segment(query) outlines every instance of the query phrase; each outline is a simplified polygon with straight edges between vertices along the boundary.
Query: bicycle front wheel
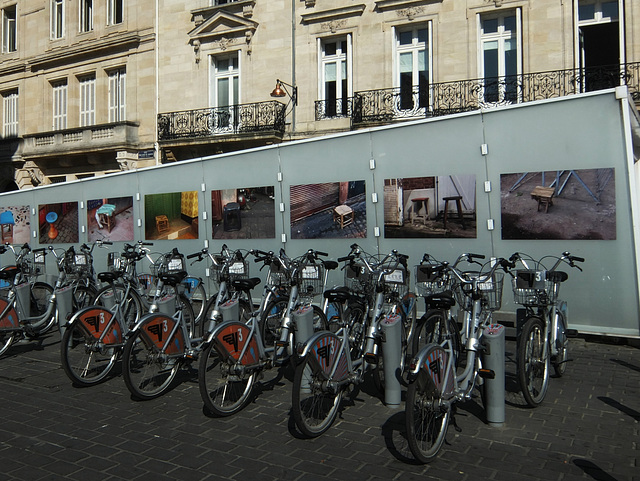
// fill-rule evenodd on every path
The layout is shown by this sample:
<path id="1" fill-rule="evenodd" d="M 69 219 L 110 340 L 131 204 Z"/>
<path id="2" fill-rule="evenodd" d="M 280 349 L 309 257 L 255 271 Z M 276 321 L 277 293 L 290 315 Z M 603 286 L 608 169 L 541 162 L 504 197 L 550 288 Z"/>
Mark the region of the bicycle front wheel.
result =
<path id="1" fill-rule="evenodd" d="M 106 378 L 115 366 L 120 348 L 101 343 L 81 326 L 80 322 L 76 322 L 65 330 L 61 343 L 61 363 L 64 371 L 75 386 L 88 386 L 97 384 Z"/>
<path id="2" fill-rule="evenodd" d="M 94 305 L 98 305 L 110 309 L 118 299 L 121 303 L 121 308 L 122 318 L 130 329 L 136 324 L 143 314 L 144 308 L 143 300 L 137 292 L 132 289 L 127 291 L 125 287 L 121 286 L 113 286 L 109 285 L 104 287 L 98 291 L 93 302 Z M 126 292 L 126 299 L 124 297 Z"/>
<path id="3" fill-rule="evenodd" d="M 162 352 L 154 343 L 147 339 L 141 328 L 133 333 L 125 345 L 123 353 L 123 375 L 126 386 L 134 397 L 141 400 L 153 399 L 161 395 L 169 389 L 177 373 L 179 366 L 179 360 Z"/>
<path id="4" fill-rule="evenodd" d="M 440 394 L 425 372 L 421 371 L 415 380 L 408 385 L 405 412 L 406 429 L 409 447 L 415 458 L 422 463 L 429 463 L 437 456 L 446 438 L 451 412 L 450 406 L 442 404 Z"/>
<path id="5" fill-rule="evenodd" d="M 201 354 L 198 373 L 199 381 L 199 387 L 202 399 L 207 409 L 212 413 L 220 417 L 229 416 L 241 410 L 249 400 L 255 378 L 255 373 L 247 374 L 240 371 L 236 372 L 236 367 L 241 368 L 241 363 L 230 364 L 224 361 L 212 341 Z"/>
<path id="6" fill-rule="evenodd" d="M 265 348 L 265 349 L 274 348 L 275 342 L 279 340 L 282 327 L 282 320 L 286 313 L 288 306 L 289 298 L 279 297 L 269 302 L 265 308 L 260 320 L 260 332 Z"/>
<path id="7" fill-rule="evenodd" d="M 339 410 L 343 392 L 339 386 L 333 389 L 324 383 L 325 377 L 315 358 L 308 354 L 296 368 L 293 385 L 292 400 L 292 412 L 297 427 L 306 437 L 316 437 L 327 431 L 334 421 Z"/>
<path id="8" fill-rule="evenodd" d="M 456 366 L 459 365 L 461 346 L 460 334 L 457 326 L 454 320 L 446 315 L 446 312 L 441 310 L 434 310 L 426 313 L 419 321 L 412 342 L 412 355 L 416 355 L 426 344 L 435 343 L 441 345 L 446 339 L 450 339 L 452 349 L 455 356 Z"/>
<path id="9" fill-rule="evenodd" d="M 73 308 L 77 311 L 92 304 L 95 297 L 98 291 L 93 286 L 81 285 L 76 285 L 73 289 Z"/>
<path id="10" fill-rule="evenodd" d="M 523 396 L 527 404 L 531 407 L 536 407 L 542 402 L 548 390 L 550 357 L 546 342 L 544 325 L 543 320 L 533 317 L 526 321 L 522 329 L 521 336 L 518 344 L 517 357 L 517 364 L 518 378 Z"/>
<path id="11" fill-rule="evenodd" d="M 0 333 L 0 356 L 4 354 L 7 351 L 14 341 L 16 336 L 15 332 L 3 332 L 5 333 Z"/>

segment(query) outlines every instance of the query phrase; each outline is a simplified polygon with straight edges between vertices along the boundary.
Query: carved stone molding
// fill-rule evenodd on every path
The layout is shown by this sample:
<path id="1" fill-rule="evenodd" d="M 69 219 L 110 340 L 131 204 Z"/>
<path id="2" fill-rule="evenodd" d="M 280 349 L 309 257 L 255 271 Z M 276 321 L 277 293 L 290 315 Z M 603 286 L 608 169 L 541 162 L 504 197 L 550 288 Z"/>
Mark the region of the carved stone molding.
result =
<path id="1" fill-rule="evenodd" d="M 412 20 L 417 16 L 423 13 L 424 11 L 424 7 L 420 6 L 414 6 L 416 7 L 411 7 L 403 9 L 397 11 L 397 15 L 400 17 L 405 17 L 409 20 L 411 21 Z"/>
<path id="2" fill-rule="evenodd" d="M 327 10 L 301 15 L 303 23 L 314 23 L 329 24 L 330 22 L 349 17 L 361 16 L 367 6 L 364 3 L 350 6 Z"/>

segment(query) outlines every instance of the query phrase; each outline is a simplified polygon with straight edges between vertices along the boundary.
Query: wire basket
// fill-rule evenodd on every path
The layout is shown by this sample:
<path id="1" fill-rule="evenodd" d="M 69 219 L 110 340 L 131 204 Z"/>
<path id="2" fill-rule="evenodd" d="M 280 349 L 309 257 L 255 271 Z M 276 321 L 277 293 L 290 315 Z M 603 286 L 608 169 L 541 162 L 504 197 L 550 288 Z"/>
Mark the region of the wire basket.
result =
<path id="1" fill-rule="evenodd" d="M 46 255 L 46 252 L 42 251 L 32 252 L 28 256 L 25 256 L 20 264 L 20 270 L 24 276 L 30 277 L 35 276 L 41 275 L 46 273 L 46 263 L 45 259 Z"/>
<path id="2" fill-rule="evenodd" d="M 291 275 L 290 271 L 283 266 L 280 262 L 272 261 L 269 267 L 269 272 L 267 278 L 267 284 L 273 286 L 279 286 L 288 285 L 291 279 Z"/>
<path id="3" fill-rule="evenodd" d="M 213 282 L 220 283 L 222 279 L 226 279 L 230 280 L 237 279 L 245 279 L 249 277 L 249 264 L 244 260 L 236 260 L 230 264 L 227 263 L 224 258 L 216 258 L 218 264 L 211 267 L 209 277 Z"/>
<path id="4" fill-rule="evenodd" d="M 108 271 L 113 272 L 121 271 L 123 268 L 123 260 L 120 255 L 120 253 L 114 252 L 109 252 L 107 256 L 107 267 Z"/>
<path id="5" fill-rule="evenodd" d="M 504 275 L 502 272 L 494 272 L 492 277 L 481 282 L 477 286 L 478 290 L 481 295 L 483 308 L 487 310 L 494 311 L 500 309 L 503 289 Z M 469 311 L 473 309 L 472 288 L 472 284 L 462 284 L 460 288 L 455 290 L 457 299 L 464 310 Z M 485 274 L 476 272 L 466 272 L 465 277 L 470 280 L 480 277 L 483 278 L 487 276 Z"/>
<path id="6" fill-rule="evenodd" d="M 414 270 L 415 278 L 416 293 L 421 296 L 427 296 L 444 292 L 451 289 L 451 281 L 449 276 L 440 269 L 436 269 L 439 265 L 420 264 L 415 266 Z"/>
<path id="7" fill-rule="evenodd" d="M 152 274 L 156 275 L 163 274 L 173 274 L 184 271 L 186 270 L 185 259 L 184 255 L 180 254 L 169 253 L 160 257 L 152 267 L 151 270 Z"/>
<path id="8" fill-rule="evenodd" d="M 344 284 L 351 290 L 357 293 L 363 294 L 367 292 L 371 283 L 371 276 L 367 269 L 364 265 L 356 263 L 349 263 L 344 270 Z"/>
<path id="9" fill-rule="evenodd" d="M 298 291 L 300 296 L 305 297 L 312 297 L 320 294 L 324 291 L 325 269 L 322 264 L 312 264 L 301 266 L 298 272 Z"/>
<path id="10" fill-rule="evenodd" d="M 547 278 L 547 271 L 543 270 L 532 270 L 517 270 L 512 284 L 514 296 L 514 302 L 521 305 L 530 306 L 545 305 L 556 300 L 558 292 L 554 287 L 554 283 Z"/>
<path id="11" fill-rule="evenodd" d="M 69 255 L 65 256 L 63 268 L 68 277 L 79 279 L 90 276 L 92 263 L 91 262 L 91 257 L 86 253 L 74 253 L 74 256 Z"/>
<path id="12" fill-rule="evenodd" d="M 410 272 L 405 268 L 401 266 L 397 266 L 392 272 L 383 275 L 381 281 L 384 285 L 384 290 L 386 294 L 397 294 L 399 298 L 404 297 L 408 292 L 410 281 Z"/>

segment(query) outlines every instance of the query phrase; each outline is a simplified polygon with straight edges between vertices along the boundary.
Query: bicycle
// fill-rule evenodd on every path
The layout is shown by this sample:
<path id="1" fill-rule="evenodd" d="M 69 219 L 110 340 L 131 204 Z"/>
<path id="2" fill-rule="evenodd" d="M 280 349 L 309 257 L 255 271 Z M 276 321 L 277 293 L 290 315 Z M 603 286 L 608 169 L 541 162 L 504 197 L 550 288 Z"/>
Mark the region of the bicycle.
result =
<path id="1" fill-rule="evenodd" d="M 291 288 L 290 296 L 278 317 L 280 323 L 277 328 L 272 324 L 266 334 L 274 339 L 265 342 L 262 334 L 265 330 L 264 317 L 273 312 L 274 302 L 282 302 L 282 298 L 269 302 L 269 295 L 264 295 L 259 309 L 247 320 L 237 318 L 218 325 L 207 337 L 200 361 L 198 374 L 200 393 L 206 408 L 213 414 L 220 417 L 229 416 L 241 410 L 249 400 L 256 377 L 264 371 L 283 365 L 297 347 L 320 326 L 326 329 L 326 322 L 317 323 L 317 310 L 307 303 L 299 303 L 297 291 L 309 294 L 315 292 L 323 276 L 320 270 L 325 266 L 317 257 L 327 254 L 311 250 L 296 260 L 287 259 L 282 251 L 279 255 L 257 251 L 256 262 L 263 262 L 270 267 L 270 276 L 279 272 L 290 272 L 288 284 Z M 271 292 L 267 287 L 266 294 Z"/>
<path id="2" fill-rule="evenodd" d="M 31 285 L 31 313 L 33 316 L 42 314 L 47 310 L 49 297 L 53 292 L 53 286 L 47 282 L 39 280 L 46 272 L 46 264 L 45 259 L 46 251 L 39 249 L 33 252 L 28 243 L 23 244 L 17 252 L 15 247 L 8 243 L 0 247 L 0 255 L 10 250 L 13 254 L 15 259 L 13 264 L 2 267 L 1 271 L 13 270 L 17 270 L 16 274 L 17 278 L 11 282 L 4 280 L 0 282 L 0 287 L 6 296 L 12 282 L 19 284 L 27 282 Z"/>
<path id="3" fill-rule="evenodd" d="M 419 462 L 428 463 L 437 456 L 444 442 L 455 403 L 470 398 L 474 387 L 482 383 L 477 379 L 490 378 L 496 374 L 482 366 L 483 338 L 484 331 L 492 324 L 492 312 L 500 308 L 504 275 L 498 268 L 505 270 L 514 265 L 509 261 L 499 257 L 488 271 L 484 268 L 477 272 L 472 273 L 464 272 L 452 266 L 446 265 L 447 272 L 453 276 L 459 284 L 463 297 L 461 301 L 462 308 L 470 313 L 466 346 L 466 360 L 459 374 L 456 365 L 456 355 L 449 330 L 455 326 L 449 323 L 444 323 L 444 336 L 441 343 L 430 343 L 423 347 L 412 360 L 409 369 L 409 384 L 406 397 L 405 412 L 406 429 L 409 447 L 413 455 Z M 476 254 L 466 254 L 474 259 L 484 257 Z"/>
<path id="4" fill-rule="evenodd" d="M 100 305 L 89 306 L 76 312 L 65 326 L 61 344 L 61 363 L 65 372 L 74 385 L 87 387 L 96 384 L 107 378 L 122 353 L 125 343 L 137 320 L 135 302 L 136 296 L 134 286 L 126 279 L 122 284 L 118 284 L 127 274 L 127 268 L 98 273 L 98 279 L 108 285 L 101 290 Z M 187 311 L 187 320 L 193 324 L 194 314 L 188 312 L 187 301 L 183 296 L 173 297 L 164 295 L 164 282 L 171 282 L 173 278 L 164 278 L 161 274 L 154 298 L 148 310 L 172 313 L 176 310 L 174 303 L 178 303 L 179 308 Z M 176 266 L 171 264 L 173 259 L 180 259 L 179 253 L 173 251 L 163 256 L 161 272 L 169 271 Z M 124 250 L 123 259 L 128 259 L 127 263 L 135 263 L 139 253 Z"/>
<path id="5" fill-rule="evenodd" d="M 567 251 L 560 256 L 546 256 L 537 261 L 528 255 L 516 252 L 510 259 L 521 262 L 526 269 L 516 270 L 513 281 L 514 302 L 524 307 L 517 311 L 518 324 L 522 321 L 517 340 L 517 374 L 523 396 L 528 406 L 535 407 L 542 403 L 546 395 L 549 381 L 549 366 L 553 366 L 556 376 L 560 377 L 565 373 L 568 360 L 568 346 L 567 303 L 558 298 L 560 285 L 569 278 L 567 273 L 555 270 L 563 263 L 582 271 L 574 262 L 584 262 L 584 258 L 573 256 Z M 551 269 L 545 269 L 543 261 L 548 258 L 556 259 Z"/>
<path id="6" fill-rule="evenodd" d="M 21 282 L 20 267 L 0 271 L 0 280 L 6 281 L 10 283 L 6 297 L 0 296 L 0 355 L 4 354 L 15 341 L 22 338 L 34 339 L 47 333 L 61 319 L 65 319 L 72 310 L 72 286 L 66 282 L 66 276 L 62 266 L 64 258 L 57 257 L 57 262 L 59 273 L 56 283 L 51 292 L 47 297 L 47 309 L 32 316 L 32 285 L 28 282 Z M 33 250 L 34 255 L 40 264 L 44 265 L 46 250 L 42 248 Z M 26 244 L 23 249 L 27 250 Z"/>
<path id="7" fill-rule="evenodd" d="M 375 293 L 373 300 L 368 296 L 368 305 L 362 326 L 344 321 L 336 332 L 326 331 L 315 334 L 304 344 L 298 347 L 301 360 L 295 370 L 292 395 L 292 412 L 295 423 L 302 434 L 308 437 L 316 437 L 327 431 L 334 421 L 339 409 L 344 392 L 349 388 L 362 383 L 367 372 L 374 368 L 381 376 L 384 357 L 382 346 L 382 324 L 400 323 L 403 330 L 402 310 L 397 306 L 385 310 L 385 301 L 392 292 L 398 293 L 399 287 L 407 284 L 406 256 L 395 251 L 374 263 L 375 258 L 365 255 L 357 245 L 353 245 L 351 254 L 340 260 L 348 262 L 359 284 L 367 286 L 366 293 Z M 406 352 L 406 337 L 401 334 L 398 348 L 402 354 L 395 372 L 402 371 L 403 357 Z"/>

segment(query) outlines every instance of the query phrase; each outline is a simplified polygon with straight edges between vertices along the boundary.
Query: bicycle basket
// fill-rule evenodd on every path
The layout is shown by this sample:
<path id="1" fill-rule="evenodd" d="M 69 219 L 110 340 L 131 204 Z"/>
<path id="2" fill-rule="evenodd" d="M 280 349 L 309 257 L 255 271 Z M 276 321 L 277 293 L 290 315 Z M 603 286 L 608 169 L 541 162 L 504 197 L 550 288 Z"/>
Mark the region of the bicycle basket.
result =
<path id="1" fill-rule="evenodd" d="M 426 296 L 441 293 L 451 289 L 451 283 L 448 275 L 445 274 L 440 270 L 435 269 L 440 266 L 434 266 L 427 264 L 415 265 L 415 275 L 416 291 L 419 296 Z"/>
<path id="2" fill-rule="evenodd" d="M 526 269 L 516 271 L 516 275 L 513 281 L 514 302 L 521 305 L 534 306 L 547 303 L 554 300 L 558 293 L 554 288 L 553 282 L 547 279 L 547 271 Z"/>
<path id="3" fill-rule="evenodd" d="M 80 252 L 82 253 L 76 253 L 72 256 L 66 256 L 63 267 L 68 277 L 75 278 L 81 278 L 90 275 L 91 271 L 91 259 L 87 253 Z"/>
<path id="4" fill-rule="evenodd" d="M 299 287 L 298 288 L 299 295 L 303 297 L 312 297 L 322 293 L 324 290 L 325 268 L 322 264 L 303 265 L 298 272 Z"/>
<path id="5" fill-rule="evenodd" d="M 493 311 L 500 309 L 501 303 L 504 279 L 504 273 L 495 271 L 492 277 L 477 284 L 478 290 L 482 298 L 484 308 L 488 310 Z M 471 297 L 471 285 L 467 284 L 461 286 L 464 293 L 464 299 L 459 299 L 464 310 L 470 311 L 473 306 L 473 301 Z M 486 274 L 474 272 L 466 272 L 465 277 L 470 280 L 480 277 L 484 278 Z M 456 291 L 459 296 L 459 289 Z"/>
<path id="6" fill-rule="evenodd" d="M 267 278 L 267 285 L 278 286 L 288 284 L 290 281 L 290 272 L 282 266 L 280 262 L 272 261 L 269 267 L 269 272 Z"/>
<path id="7" fill-rule="evenodd" d="M 171 274 L 181 272 L 186 270 L 185 265 L 185 259 L 184 255 L 180 254 L 169 253 L 169 254 L 164 255 L 156 262 L 157 274 L 162 274 L 166 273 Z"/>
<path id="8" fill-rule="evenodd" d="M 122 259 L 119 253 L 115 252 L 109 252 L 107 258 L 107 269 L 112 272 L 119 271 L 123 269 L 123 264 Z"/>
<path id="9" fill-rule="evenodd" d="M 393 271 L 387 274 L 383 275 L 382 281 L 384 284 L 384 289 L 386 294 L 397 293 L 400 298 L 407 294 L 410 281 L 410 274 L 408 270 L 401 266 L 397 266 Z"/>
<path id="10" fill-rule="evenodd" d="M 351 263 L 346 266 L 344 270 L 344 284 L 350 289 L 355 292 L 363 294 L 367 292 L 371 279 L 371 277 L 366 267 L 363 265 L 355 263 Z"/>

